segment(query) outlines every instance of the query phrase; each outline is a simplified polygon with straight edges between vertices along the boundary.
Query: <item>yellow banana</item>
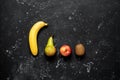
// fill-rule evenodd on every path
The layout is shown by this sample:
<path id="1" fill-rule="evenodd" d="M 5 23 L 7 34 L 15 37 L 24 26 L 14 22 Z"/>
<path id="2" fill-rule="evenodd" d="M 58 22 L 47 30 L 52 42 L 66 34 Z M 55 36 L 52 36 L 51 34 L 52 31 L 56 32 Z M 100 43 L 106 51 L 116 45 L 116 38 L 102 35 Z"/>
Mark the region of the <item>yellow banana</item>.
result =
<path id="1" fill-rule="evenodd" d="M 36 56 L 38 53 L 37 38 L 37 35 L 40 29 L 43 28 L 43 27 L 48 25 L 48 24 L 42 21 L 39 21 L 35 23 L 32 27 L 29 33 L 29 43 L 30 49 L 33 55 Z"/>

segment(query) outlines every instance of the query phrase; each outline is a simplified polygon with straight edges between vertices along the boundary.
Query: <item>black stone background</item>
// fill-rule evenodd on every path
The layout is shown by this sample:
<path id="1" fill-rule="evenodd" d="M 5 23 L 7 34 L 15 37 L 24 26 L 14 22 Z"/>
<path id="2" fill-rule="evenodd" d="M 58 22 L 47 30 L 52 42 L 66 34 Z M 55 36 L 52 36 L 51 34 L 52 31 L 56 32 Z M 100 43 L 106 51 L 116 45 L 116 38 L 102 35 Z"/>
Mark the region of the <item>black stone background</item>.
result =
<path id="1" fill-rule="evenodd" d="M 120 19 L 120 0 L 0 0 L 0 80 L 120 80 L 120 54 L 119 43 L 120 37 L 119 39 Z M 33 57 L 29 49 L 28 38 L 28 34 L 30 29 L 33 24 L 40 20 L 47 22 L 49 26 L 41 30 L 38 35 L 38 39 L 39 53 L 37 57 Z M 55 45 L 57 49 L 57 54 L 53 57 L 49 58 L 44 55 L 44 48 L 46 44 L 47 40 L 51 35 L 54 35 L 54 39 Z M 69 44 L 72 48 L 72 55 L 67 58 L 63 58 L 59 53 L 59 47 L 64 44 Z M 75 56 L 74 51 L 74 46 L 78 43 L 84 43 L 86 50 L 86 55 L 83 57 L 79 57 Z"/>

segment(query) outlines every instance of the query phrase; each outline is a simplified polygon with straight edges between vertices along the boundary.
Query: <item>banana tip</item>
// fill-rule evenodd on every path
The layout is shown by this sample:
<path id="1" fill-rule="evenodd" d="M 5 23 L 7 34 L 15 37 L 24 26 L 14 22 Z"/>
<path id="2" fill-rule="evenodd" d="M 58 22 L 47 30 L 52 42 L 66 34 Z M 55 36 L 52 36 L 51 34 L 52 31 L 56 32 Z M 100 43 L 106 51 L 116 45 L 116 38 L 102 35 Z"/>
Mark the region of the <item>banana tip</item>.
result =
<path id="1" fill-rule="evenodd" d="M 45 26 L 49 25 L 47 24 L 49 23 L 45 23 Z"/>

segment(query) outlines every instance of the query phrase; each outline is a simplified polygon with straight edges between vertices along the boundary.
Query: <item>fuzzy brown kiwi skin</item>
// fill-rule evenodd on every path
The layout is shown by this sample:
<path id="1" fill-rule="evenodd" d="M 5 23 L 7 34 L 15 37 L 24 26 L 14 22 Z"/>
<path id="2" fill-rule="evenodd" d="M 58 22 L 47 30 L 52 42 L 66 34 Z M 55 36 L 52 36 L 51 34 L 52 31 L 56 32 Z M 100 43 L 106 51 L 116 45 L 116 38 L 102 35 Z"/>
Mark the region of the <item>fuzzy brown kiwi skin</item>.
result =
<path id="1" fill-rule="evenodd" d="M 76 44 L 75 49 L 75 54 L 78 56 L 83 56 L 85 53 L 85 48 L 83 44 L 79 43 L 80 44 Z"/>

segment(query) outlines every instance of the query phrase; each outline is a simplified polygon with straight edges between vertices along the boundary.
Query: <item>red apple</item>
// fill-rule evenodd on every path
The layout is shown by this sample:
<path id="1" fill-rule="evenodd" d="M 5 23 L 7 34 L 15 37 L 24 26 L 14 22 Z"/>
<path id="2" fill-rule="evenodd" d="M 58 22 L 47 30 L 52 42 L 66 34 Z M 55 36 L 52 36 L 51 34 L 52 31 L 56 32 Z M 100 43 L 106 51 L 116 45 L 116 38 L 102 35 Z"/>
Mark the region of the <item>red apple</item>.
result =
<path id="1" fill-rule="evenodd" d="M 72 51 L 70 46 L 66 44 L 64 46 L 63 44 L 60 48 L 60 53 L 62 56 L 66 56 L 65 57 L 70 55 Z"/>

